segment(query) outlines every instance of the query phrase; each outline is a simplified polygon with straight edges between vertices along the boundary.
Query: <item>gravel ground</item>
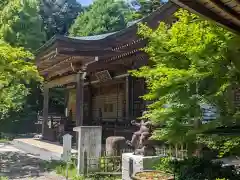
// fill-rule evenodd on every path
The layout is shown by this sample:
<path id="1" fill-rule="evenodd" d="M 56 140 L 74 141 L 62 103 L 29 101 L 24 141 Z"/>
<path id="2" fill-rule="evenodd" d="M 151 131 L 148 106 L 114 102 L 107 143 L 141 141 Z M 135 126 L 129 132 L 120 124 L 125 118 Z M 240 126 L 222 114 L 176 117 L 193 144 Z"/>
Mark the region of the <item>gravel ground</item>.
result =
<path id="1" fill-rule="evenodd" d="M 53 172 L 46 172 L 46 171 L 43 166 L 44 163 L 45 162 L 36 157 L 19 150 L 10 145 L 1 143 L 3 144 L 0 144 L 0 176 L 5 176 L 9 178 L 11 180 L 65 180 L 66 178 L 60 176 Z"/>

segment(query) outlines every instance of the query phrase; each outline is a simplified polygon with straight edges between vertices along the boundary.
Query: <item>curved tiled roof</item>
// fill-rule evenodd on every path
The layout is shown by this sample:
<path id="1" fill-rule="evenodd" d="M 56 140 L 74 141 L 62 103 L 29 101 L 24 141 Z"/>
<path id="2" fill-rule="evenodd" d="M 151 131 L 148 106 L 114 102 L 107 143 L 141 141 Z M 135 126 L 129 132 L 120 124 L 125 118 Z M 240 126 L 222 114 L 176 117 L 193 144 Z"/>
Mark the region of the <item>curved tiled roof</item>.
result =
<path id="1" fill-rule="evenodd" d="M 133 26 L 134 25 L 141 21 L 143 18 L 139 19 L 138 19 L 127 23 L 127 27 Z"/>
<path id="2" fill-rule="evenodd" d="M 97 35 L 89 36 L 80 36 L 76 37 L 66 36 L 67 38 L 81 40 L 100 40 L 105 38 L 111 35 L 118 33 L 120 31 L 116 31 L 114 32 L 101 34 Z M 143 18 L 135 20 L 134 21 L 128 22 L 126 28 L 127 28 L 136 24 L 137 24 L 139 21 L 140 23 Z"/>
<path id="3" fill-rule="evenodd" d="M 105 38 L 109 36 L 118 32 L 117 30 L 117 32 L 107 33 L 98 35 L 88 36 L 74 37 L 66 36 L 67 38 L 81 40 L 100 40 Z"/>
<path id="4" fill-rule="evenodd" d="M 120 31 L 116 31 L 114 32 L 101 34 L 97 35 L 89 36 L 80 36 L 76 37 L 66 36 L 66 37 L 71 39 L 86 40 L 100 40 L 105 38 L 111 35 L 118 33 Z M 143 18 L 135 20 L 134 21 L 128 22 L 126 28 L 127 28 L 136 24 L 137 24 L 139 21 L 140 23 Z"/>
<path id="5" fill-rule="evenodd" d="M 166 18 L 163 14 L 169 9 L 174 12 L 175 11 L 179 8 L 171 2 L 168 2 L 156 11 L 149 15 L 141 19 L 136 20 L 128 23 L 126 28 L 115 32 L 108 33 L 97 35 L 92 36 L 74 37 L 64 36 L 60 35 L 56 35 L 49 40 L 35 52 L 37 54 L 50 46 L 57 40 L 70 41 L 78 43 L 88 43 L 95 42 L 103 40 L 112 39 L 116 39 L 118 36 L 121 40 L 130 36 L 123 37 L 124 34 L 133 33 L 137 34 L 136 33 L 137 29 L 137 25 L 139 22 L 143 22 L 144 23 L 148 22 L 151 24 L 156 23 L 154 24 L 158 24 L 159 19 L 158 16 L 162 15 L 164 20 L 164 18 Z"/>

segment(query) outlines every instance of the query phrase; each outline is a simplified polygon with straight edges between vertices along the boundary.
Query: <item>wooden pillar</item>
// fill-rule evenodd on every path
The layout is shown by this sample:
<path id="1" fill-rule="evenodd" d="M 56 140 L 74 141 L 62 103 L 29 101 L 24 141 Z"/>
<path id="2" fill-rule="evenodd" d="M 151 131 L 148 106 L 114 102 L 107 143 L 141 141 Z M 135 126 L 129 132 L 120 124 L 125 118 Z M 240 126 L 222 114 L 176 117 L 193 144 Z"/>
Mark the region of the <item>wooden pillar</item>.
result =
<path id="1" fill-rule="evenodd" d="M 93 120 L 92 107 L 93 106 L 92 99 L 93 95 L 92 97 L 93 93 L 92 95 L 92 87 L 91 83 L 89 83 L 88 88 L 88 118 L 87 122 L 90 123 L 87 125 L 92 125 L 93 124 Z"/>
<path id="2" fill-rule="evenodd" d="M 131 91 L 130 87 L 131 85 L 130 86 L 131 82 L 131 77 L 129 76 L 126 77 L 126 83 L 125 81 L 126 86 L 124 87 L 126 87 L 125 92 L 126 98 L 125 96 L 126 101 L 125 114 L 127 122 L 129 120 L 130 120 L 131 115 L 130 114 L 131 109 L 130 111 L 131 104 L 130 106 L 131 98 Z"/>
<path id="3" fill-rule="evenodd" d="M 64 109 L 65 117 L 68 117 L 69 113 L 69 108 L 68 110 L 69 106 L 68 108 L 69 96 L 69 89 L 66 88 L 65 91 L 65 95 L 64 102 L 65 100 L 64 105 L 65 106 Z"/>
<path id="4" fill-rule="evenodd" d="M 135 78 L 131 76 L 131 80 L 130 93 L 131 97 L 130 95 L 130 115 L 131 119 L 134 118 L 135 120 L 134 114 L 135 116 L 134 109 L 134 99 L 135 101 L 134 94 L 134 88 Z"/>
<path id="5" fill-rule="evenodd" d="M 84 110 L 83 112 L 84 100 L 84 83 L 85 75 L 86 73 L 82 71 L 81 71 L 77 73 L 76 78 L 76 126 L 82 126 L 83 124 L 83 114 Z"/>
<path id="6" fill-rule="evenodd" d="M 119 84 L 117 84 L 117 108 L 116 106 L 117 110 L 116 114 L 117 120 L 118 122 L 119 114 Z"/>
<path id="7" fill-rule="evenodd" d="M 42 130 L 42 134 L 44 140 L 46 137 L 46 133 L 48 126 L 48 115 L 49 99 L 49 89 L 45 84 L 44 86 L 44 90 L 43 95 L 44 95 L 43 110 L 43 115 Z"/>

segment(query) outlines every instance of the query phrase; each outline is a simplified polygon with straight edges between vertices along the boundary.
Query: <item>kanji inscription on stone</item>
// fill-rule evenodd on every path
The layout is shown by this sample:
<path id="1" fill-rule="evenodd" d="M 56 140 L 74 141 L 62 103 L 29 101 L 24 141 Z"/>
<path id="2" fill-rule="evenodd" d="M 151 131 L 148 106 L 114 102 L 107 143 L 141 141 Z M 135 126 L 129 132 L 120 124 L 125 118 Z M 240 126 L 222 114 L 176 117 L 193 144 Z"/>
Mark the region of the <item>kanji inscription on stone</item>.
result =
<path id="1" fill-rule="evenodd" d="M 78 126 L 80 127 L 75 127 L 74 130 L 78 132 L 78 142 L 79 146 L 78 147 L 78 169 L 80 173 L 83 173 L 84 171 L 84 151 L 86 154 L 88 159 L 91 159 L 91 161 L 88 161 L 87 167 L 89 172 L 94 171 L 96 171 L 98 168 L 98 162 L 101 155 L 102 137 L 102 127 L 100 126 Z"/>

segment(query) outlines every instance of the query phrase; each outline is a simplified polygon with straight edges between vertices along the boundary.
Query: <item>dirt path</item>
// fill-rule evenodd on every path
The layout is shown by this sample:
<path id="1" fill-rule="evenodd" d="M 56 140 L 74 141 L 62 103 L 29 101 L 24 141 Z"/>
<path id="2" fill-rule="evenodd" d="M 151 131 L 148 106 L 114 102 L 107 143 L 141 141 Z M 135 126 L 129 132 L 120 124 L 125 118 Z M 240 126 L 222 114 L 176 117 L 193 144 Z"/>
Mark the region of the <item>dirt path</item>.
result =
<path id="1" fill-rule="evenodd" d="M 11 180 L 64 180 L 66 179 L 52 172 L 47 172 L 44 168 L 44 161 L 41 160 L 31 155 L 17 149 L 10 145 L 0 143 L 0 176 L 5 176 L 9 178 Z"/>

